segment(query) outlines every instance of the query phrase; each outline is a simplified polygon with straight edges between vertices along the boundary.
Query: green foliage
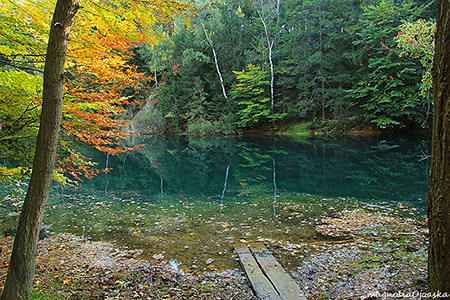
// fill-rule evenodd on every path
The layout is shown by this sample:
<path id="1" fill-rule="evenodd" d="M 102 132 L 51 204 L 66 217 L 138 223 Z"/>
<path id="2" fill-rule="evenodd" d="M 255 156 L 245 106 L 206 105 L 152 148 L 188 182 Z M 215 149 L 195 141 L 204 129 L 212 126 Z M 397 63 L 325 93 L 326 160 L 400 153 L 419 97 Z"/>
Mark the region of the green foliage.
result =
<path id="1" fill-rule="evenodd" d="M 423 56 L 421 51 L 413 55 L 410 49 L 400 54 L 398 50 L 403 33 L 416 30 L 399 26 L 403 24 L 416 24 L 419 17 L 428 20 L 432 17 L 432 7 L 421 0 L 415 2 L 407 0 L 398 1 L 380 0 L 357 2 L 349 0 L 307 0 L 303 1 L 289 0 L 279 2 L 279 24 L 267 0 L 259 4 L 249 0 L 231 0 L 227 1 L 202 1 L 196 4 L 203 9 L 192 20 L 190 27 L 175 26 L 166 39 L 153 47 L 143 47 L 137 51 L 143 60 L 142 70 L 146 69 L 148 74 L 157 74 L 160 106 L 170 130 L 197 132 L 202 123 L 211 124 L 234 112 L 238 119 L 236 126 L 243 128 L 272 126 L 271 120 L 302 122 L 318 118 L 358 126 L 373 123 L 381 128 L 426 125 L 432 101 L 420 97 L 419 82 L 425 65 L 429 66 L 431 61 L 418 63 Z M 266 72 L 266 77 L 255 83 L 256 90 L 241 91 L 243 95 L 238 96 L 236 88 L 241 82 L 233 71 L 245 69 L 249 64 L 261 66 Z M 268 110 L 270 99 L 267 57 L 269 53 L 267 37 L 273 43 L 272 54 L 275 76 L 275 104 L 272 111 Z M 217 70 L 217 64 L 223 77 L 223 85 L 229 99 L 225 99 Z M 425 20 L 423 26 L 415 25 L 422 36 L 426 34 L 427 24 Z M 267 36 L 259 14 L 265 15 L 269 32 Z M 420 41 L 416 34 L 417 45 L 429 43 Z M 217 56 L 217 62 L 213 54 L 213 47 Z"/>
<path id="2" fill-rule="evenodd" d="M 193 121 L 188 124 L 187 131 L 190 134 L 203 136 L 201 135 L 224 135 L 231 134 L 235 133 L 235 128 L 233 124 L 229 122 L 226 122 L 222 120 L 216 121 L 212 121 L 200 119 Z"/>
<path id="3" fill-rule="evenodd" d="M 43 12 L 47 12 L 52 9 L 53 1 L 2 1 L 0 8 L 0 66 L 10 68 L 17 68 L 33 72 L 38 70 L 43 65 L 43 61 L 48 35 L 48 26 L 50 14 L 46 14 L 43 20 Z"/>
<path id="4" fill-rule="evenodd" d="M 28 178 L 31 173 L 31 168 L 32 154 L 34 150 L 34 138 L 38 132 L 40 109 L 39 105 L 42 88 L 42 77 L 39 75 L 33 75 L 21 70 L 0 70 L 0 163 L 0 183 L 4 182 L 9 183 L 23 179 Z"/>
<path id="5" fill-rule="evenodd" d="M 308 122 L 304 123 L 298 124 L 288 126 L 283 128 L 282 129 L 283 134 L 292 137 L 308 137 L 310 134 L 309 129 L 312 124 L 312 122 Z"/>
<path id="6" fill-rule="evenodd" d="M 349 114 L 350 102 L 344 89 L 350 89 L 357 80 L 356 66 L 347 53 L 354 51 L 351 44 L 353 39 L 352 29 L 357 23 L 357 17 L 360 10 L 352 1 L 320 0 L 298 2 L 293 0 L 288 0 L 282 7 L 282 17 L 281 22 L 286 25 L 281 34 L 278 53 L 277 71 L 278 75 L 277 86 L 278 93 L 282 95 L 284 104 L 288 109 L 288 117 L 294 119 L 310 119 L 324 115 L 328 118 L 341 118 Z"/>
<path id="7" fill-rule="evenodd" d="M 232 99 L 237 102 L 238 110 L 237 115 L 239 119 L 237 122 L 237 127 L 250 127 L 262 123 L 268 119 L 271 111 L 267 89 L 271 83 L 267 79 L 268 75 L 266 71 L 261 69 L 258 65 L 248 64 L 244 71 L 234 71 L 235 74 L 238 81 L 232 92 Z"/>
<path id="8" fill-rule="evenodd" d="M 432 77 L 431 70 L 433 62 L 434 52 L 435 47 L 434 42 L 434 34 L 436 26 L 435 22 L 431 22 L 420 19 L 415 22 L 411 22 L 403 21 L 403 24 L 399 28 L 399 32 L 395 40 L 397 44 L 403 51 L 400 55 L 406 55 L 415 59 L 419 59 L 425 70 L 425 72 L 422 78 L 421 92 L 421 96 L 425 98 L 428 97 L 432 87 Z"/>
<path id="9" fill-rule="evenodd" d="M 408 62 L 400 60 L 395 52 L 387 51 L 386 56 L 370 60 L 369 67 L 372 71 L 368 76 L 367 80 L 361 82 L 351 93 L 357 98 L 365 100 L 360 104 L 364 111 L 363 116 L 381 128 L 385 128 L 399 126 L 405 126 L 407 121 L 415 121 L 419 124 L 423 117 L 421 109 L 422 100 L 418 93 L 417 76 L 418 69 Z"/>
<path id="10" fill-rule="evenodd" d="M 3 124 L 0 134 L 0 140 L 17 135 L 26 136 L 33 136 L 37 134 L 38 126 L 38 120 L 40 112 L 39 104 L 42 90 L 42 77 L 39 75 L 32 75 L 23 71 L 17 70 L 0 70 L 0 100 L 0 120 Z"/>
<path id="11" fill-rule="evenodd" d="M 415 17 L 410 13 L 419 14 L 421 9 L 416 7 L 409 1 L 403 1 L 396 3 L 386 0 L 381 0 L 379 3 L 365 7 L 364 19 L 358 35 L 359 39 L 354 43 L 365 48 L 363 55 L 359 57 L 361 64 L 367 72 L 364 77 L 355 88 L 349 91 L 349 95 L 358 101 L 356 105 L 363 109 L 362 114 L 367 120 L 381 128 L 403 127 L 411 123 L 423 124 L 426 119 L 425 103 L 419 94 L 420 66 L 401 56 L 393 49 L 395 45 L 394 39 L 397 35 L 399 26 L 402 19 L 411 19 Z"/>

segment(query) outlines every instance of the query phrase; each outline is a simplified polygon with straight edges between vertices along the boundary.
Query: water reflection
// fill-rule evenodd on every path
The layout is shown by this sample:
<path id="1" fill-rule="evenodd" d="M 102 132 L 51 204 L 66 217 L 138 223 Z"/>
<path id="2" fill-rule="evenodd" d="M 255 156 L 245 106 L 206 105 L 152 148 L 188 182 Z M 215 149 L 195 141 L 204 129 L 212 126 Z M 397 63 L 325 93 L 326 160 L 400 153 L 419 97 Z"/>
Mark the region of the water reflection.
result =
<path id="1" fill-rule="evenodd" d="M 219 268 L 234 268 L 239 266 L 230 254 L 235 243 L 257 240 L 292 243 L 330 239 L 319 235 L 313 227 L 321 218 L 335 215 L 336 211 L 358 207 L 360 203 L 348 197 L 378 205 L 382 202 L 408 203 L 424 211 L 427 185 L 429 140 L 418 137 L 399 139 L 310 139 L 298 141 L 284 138 L 201 138 L 146 136 L 130 139 L 130 145 L 145 144 L 140 150 L 117 156 L 110 156 L 97 152 L 84 153 L 99 162 L 99 167 L 112 168 L 111 172 L 99 175 L 92 180 L 83 182 L 75 189 L 55 185 L 47 207 L 44 222 L 52 232 L 68 232 L 101 240 L 115 241 L 120 245 L 144 250 L 146 258 L 163 257 L 183 262 L 183 266 L 210 268 L 204 262 L 214 257 L 214 265 Z M 8 214 L 14 209 L 2 192 L 11 193 L 7 190 L 1 192 L 0 220 L 5 236 L 8 229 L 16 228 L 17 214 Z"/>
<path id="2" fill-rule="evenodd" d="M 160 194 L 196 197 L 209 196 L 218 196 L 220 200 L 247 197 L 258 194 L 273 195 L 275 203 L 278 192 L 290 192 L 314 194 L 326 197 L 353 197 L 366 201 L 407 202 L 419 208 L 424 208 L 427 188 L 429 141 L 422 137 L 412 137 L 400 139 L 335 139 L 331 140 L 313 139 L 298 141 L 282 138 L 211 138 L 145 136 L 132 138 L 129 143 L 146 145 L 135 152 L 121 156 L 107 157 L 103 154 L 89 153 L 102 164 L 113 168 L 111 172 L 104 176 L 100 176 L 82 185 L 93 189 L 113 191 L 135 191 L 148 196 Z"/>

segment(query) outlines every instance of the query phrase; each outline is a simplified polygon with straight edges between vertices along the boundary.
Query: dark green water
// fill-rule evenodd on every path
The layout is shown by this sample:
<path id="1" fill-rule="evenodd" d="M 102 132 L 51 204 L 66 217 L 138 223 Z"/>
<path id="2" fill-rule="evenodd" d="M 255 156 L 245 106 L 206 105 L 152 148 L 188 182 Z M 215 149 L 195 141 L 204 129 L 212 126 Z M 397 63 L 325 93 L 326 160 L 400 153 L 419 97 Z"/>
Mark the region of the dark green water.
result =
<path id="1" fill-rule="evenodd" d="M 320 217 L 331 216 L 338 210 L 354 207 L 362 203 L 384 207 L 406 205 L 424 213 L 429 165 L 429 141 L 424 137 L 344 139 L 308 139 L 296 140 L 284 138 L 252 137 L 242 138 L 202 138 L 143 136 L 129 140 L 129 145 L 146 144 L 135 152 L 110 157 L 103 153 L 87 151 L 86 155 L 99 162 L 99 168 L 112 168 L 112 171 L 81 183 L 76 189 L 54 185 L 43 222 L 51 232 L 67 232 L 88 236 L 96 240 L 116 241 L 119 245 L 143 250 L 147 258 L 176 260 L 188 268 L 232 268 L 237 266 L 230 253 L 236 243 L 257 240 L 269 240 L 273 243 L 296 243 L 324 239 L 313 230 L 313 225 L 320 221 Z M 6 216 L 12 210 L 11 201 L 4 198 L 1 207 L 3 229 L 14 228 L 17 215 Z M 205 264 L 212 259 L 214 264 Z"/>
<path id="2" fill-rule="evenodd" d="M 428 140 L 422 137 L 362 139 L 310 139 L 298 141 L 282 138 L 207 138 L 157 137 L 137 137 L 133 143 L 147 145 L 136 152 L 125 155 L 108 157 L 108 166 L 113 168 L 111 173 L 101 175 L 80 187 L 102 191 L 122 191 L 133 192 L 151 198 L 159 194 L 174 195 L 178 197 L 195 197 L 210 196 L 228 199 L 250 195 L 255 190 L 263 194 L 271 194 L 275 184 L 278 192 L 308 193 L 325 197 L 352 197 L 369 202 L 398 202 L 410 204 L 424 210 L 425 203 L 429 162 L 427 156 L 430 152 Z M 101 167 L 106 166 L 106 154 L 96 154 L 95 159 L 99 161 Z"/>

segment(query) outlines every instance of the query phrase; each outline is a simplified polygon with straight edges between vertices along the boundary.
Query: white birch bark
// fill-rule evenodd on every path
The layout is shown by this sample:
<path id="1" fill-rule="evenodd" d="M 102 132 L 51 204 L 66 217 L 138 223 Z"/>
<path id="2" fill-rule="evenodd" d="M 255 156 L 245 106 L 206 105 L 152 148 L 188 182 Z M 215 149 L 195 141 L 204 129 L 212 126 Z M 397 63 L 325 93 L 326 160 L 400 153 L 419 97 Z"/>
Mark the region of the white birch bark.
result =
<path id="1" fill-rule="evenodd" d="M 217 56 L 213 42 L 210 35 L 205 26 L 203 22 L 203 20 L 200 20 L 202 28 L 205 34 L 207 40 L 212 50 L 215 64 L 216 70 L 219 77 L 223 95 L 226 100 L 228 101 L 228 98 L 224 84 L 222 73 L 221 73 L 218 61 Z"/>
<path id="2" fill-rule="evenodd" d="M 268 49 L 269 53 L 268 58 L 270 66 L 271 76 L 271 86 L 270 84 L 271 92 L 271 108 L 273 112 L 274 102 L 274 73 L 273 52 L 273 48 L 276 38 L 274 37 L 271 42 L 270 37 L 270 36 L 267 24 L 265 19 L 266 19 L 265 13 L 264 6 L 262 1 L 260 1 L 261 11 L 258 11 L 258 15 L 263 25 L 267 44 Z M 275 12 L 276 18 L 276 30 L 278 30 L 280 0 L 276 0 L 276 5 L 273 9 L 274 14 Z"/>

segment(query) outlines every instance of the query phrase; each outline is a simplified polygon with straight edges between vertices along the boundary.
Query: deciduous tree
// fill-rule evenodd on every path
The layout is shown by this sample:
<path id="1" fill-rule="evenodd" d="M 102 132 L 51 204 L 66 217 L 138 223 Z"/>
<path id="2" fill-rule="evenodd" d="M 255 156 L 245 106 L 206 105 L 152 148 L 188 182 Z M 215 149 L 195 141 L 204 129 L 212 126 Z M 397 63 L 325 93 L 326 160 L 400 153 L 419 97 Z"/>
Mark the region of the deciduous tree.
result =
<path id="1" fill-rule="evenodd" d="M 61 120 L 63 95 L 64 66 L 69 35 L 75 15 L 79 7 L 78 0 L 58 0 L 52 20 L 45 65 L 44 74 L 43 102 L 39 132 L 37 140 L 33 169 L 29 186 L 20 217 L 6 282 L 2 295 L 1 300 L 29 299 L 33 284 L 34 274 L 39 232 L 44 210 L 50 189 L 58 141 L 58 133 Z"/>
<path id="2" fill-rule="evenodd" d="M 65 91 L 62 124 L 64 141 L 59 145 L 57 160 L 56 178 L 65 183 L 70 182 L 62 173 L 69 174 L 78 181 L 83 176 L 90 177 L 97 173 L 89 159 L 76 151 L 73 142 L 83 142 L 110 154 L 116 154 L 131 150 L 120 146 L 120 139 L 126 134 L 123 130 L 127 123 L 125 119 L 120 117 L 128 107 L 138 104 L 147 91 L 148 82 L 151 78 L 137 71 L 135 66 L 128 64 L 132 53 L 131 49 L 138 45 L 155 43 L 163 37 L 163 31 L 174 15 L 187 7 L 187 3 L 175 1 L 121 1 L 91 2 L 87 0 L 78 15 L 76 24 L 73 29 L 65 73 Z M 1 97 L 0 102 L 0 117 L 5 123 L 0 134 L 0 140 L 9 140 L 3 145 L 7 150 L 19 137 L 36 137 L 41 102 L 40 97 L 42 90 L 38 88 L 42 83 L 42 58 L 45 53 L 45 30 L 49 27 L 42 22 L 48 19 L 50 15 L 47 1 L 42 7 L 41 2 L 37 0 L 28 0 L 18 2 L 6 1 L 7 7 L 0 10 L 6 14 L 2 18 L 9 23 L 0 27 L 0 57 L 2 61 L 2 70 L 0 74 L 1 94 L 8 93 L 10 97 Z M 0 180 L 28 173 L 18 172 L 28 166 L 15 163 L 1 168 L 0 172 L 9 176 L 2 176 Z"/>
<path id="3" fill-rule="evenodd" d="M 281 114 L 271 114 L 270 98 L 268 96 L 267 89 L 270 85 L 270 81 L 267 80 L 268 74 L 257 65 L 249 64 L 244 71 L 234 71 L 238 81 L 232 92 L 232 98 L 236 101 L 238 108 L 237 114 L 239 119 L 237 122 L 237 127 L 250 127 L 256 125 L 260 125 L 269 120 L 276 120 L 284 116 Z"/>
<path id="4" fill-rule="evenodd" d="M 273 112 L 275 97 L 274 86 L 275 82 L 274 67 L 274 61 L 273 57 L 274 47 L 278 37 L 280 29 L 279 28 L 280 6 L 280 0 L 273 0 L 267 1 L 259 0 L 255 0 L 254 5 L 260 21 L 263 26 L 265 43 L 266 43 L 268 52 L 268 57 L 270 68 L 270 103 L 271 109 Z"/>
<path id="5" fill-rule="evenodd" d="M 398 45 L 403 51 L 401 55 L 406 55 L 414 59 L 419 59 L 424 69 L 424 73 L 422 77 L 421 94 L 423 98 L 431 98 L 430 95 L 432 87 L 432 77 L 431 72 L 433 60 L 435 46 L 434 42 L 435 22 L 426 21 L 421 19 L 414 22 L 410 22 L 404 21 L 400 28 L 397 38 L 395 39 Z"/>
<path id="6" fill-rule="evenodd" d="M 184 8 L 185 4 L 174 1 L 112 1 L 102 2 L 93 1 L 85 3 L 72 31 L 71 48 L 67 50 L 73 20 L 79 8 L 79 0 L 58 0 L 51 24 L 42 26 L 50 29 L 49 40 L 46 51 L 43 83 L 42 110 L 39 125 L 32 175 L 20 218 L 8 275 L 2 297 L 9 300 L 29 298 L 32 287 L 39 229 L 54 173 L 55 159 L 57 155 L 58 135 L 61 123 L 66 137 L 60 145 L 67 152 L 64 159 L 60 159 L 58 167 L 59 171 L 67 171 L 76 178 L 83 174 L 89 177 L 94 173 L 87 168 L 92 164 L 86 162 L 87 158 L 72 150 L 70 146 L 71 139 L 91 144 L 96 148 L 109 154 L 115 154 L 130 150 L 117 147 L 117 139 L 124 135 L 121 129 L 125 124 L 118 116 L 130 102 L 130 98 L 125 96 L 126 88 L 132 91 L 142 89 L 143 75 L 137 72 L 135 67 L 127 65 L 127 58 L 131 56 L 131 49 L 139 43 L 155 43 L 159 36 L 156 23 L 163 24 L 175 13 Z M 28 48 L 14 47 L 14 43 L 4 43 L 0 39 L 0 56 L 7 64 L 4 74 L 25 75 L 17 72 L 13 74 L 10 69 L 25 69 L 29 72 L 39 71 L 28 67 L 29 63 L 39 66 L 39 61 L 22 60 L 12 61 L 17 55 L 35 57 L 24 53 Z M 30 3 L 39 4 L 40 1 L 19 1 L 13 10 L 23 12 L 25 21 L 39 24 L 47 17 L 36 17 L 33 10 L 27 11 L 22 9 L 22 5 Z M 31 36 L 27 39 L 19 35 L 17 39 L 22 38 L 28 43 L 35 43 L 46 34 L 38 35 L 11 19 L 7 20 L 18 27 L 22 35 Z M 40 107 L 39 92 L 27 102 Z M 24 106 L 19 112 L 28 112 L 28 106 Z M 35 11 L 46 16 L 45 9 Z M 27 24 L 23 26 L 32 28 L 40 26 Z M 70 59 L 66 63 L 66 51 Z M 33 127 L 38 122 L 31 120 Z M 16 120 L 25 120 L 23 116 Z M 0 172 L 4 173 L 4 168 L 0 168 Z M 2 36 L 5 31 L 2 25 Z M 27 94 L 27 90 L 19 86 Z"/>

